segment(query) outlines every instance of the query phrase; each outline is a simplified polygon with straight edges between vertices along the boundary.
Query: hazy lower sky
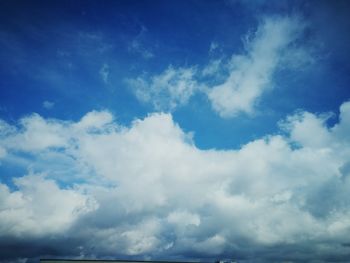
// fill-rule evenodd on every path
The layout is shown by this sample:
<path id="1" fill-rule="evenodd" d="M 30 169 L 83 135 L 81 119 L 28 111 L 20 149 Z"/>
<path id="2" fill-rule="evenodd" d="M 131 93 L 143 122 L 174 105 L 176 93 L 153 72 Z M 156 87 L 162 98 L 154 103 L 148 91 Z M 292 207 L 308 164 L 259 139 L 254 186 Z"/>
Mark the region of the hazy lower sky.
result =
<path id="1" fill-rule="evenodd" d="M 2 0 L 0 4 L 0 262 L 38 262 L 38 258 L 56 258 L 190 260 L 213 261 L 219 259 L 234 259 L 240 262 L 348 262 L 350 254 L 350 3 L 346 1 L 312 1 L 166 0 L 32 1 Z"/>

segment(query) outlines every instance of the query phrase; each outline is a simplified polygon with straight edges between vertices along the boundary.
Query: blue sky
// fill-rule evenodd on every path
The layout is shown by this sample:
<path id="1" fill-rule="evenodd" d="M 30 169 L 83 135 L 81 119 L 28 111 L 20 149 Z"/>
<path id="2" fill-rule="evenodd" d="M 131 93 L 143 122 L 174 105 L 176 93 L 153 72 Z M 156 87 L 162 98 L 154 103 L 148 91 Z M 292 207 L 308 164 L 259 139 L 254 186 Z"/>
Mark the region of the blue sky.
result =
<path id="1" fill-rule="evenodd" d="M 1 1 L 0 7 L 0 259 L 5 262 L 34 261 L 41 257 L 166 259 L 193 260 L 238 259 L 244 262 L 303 261 L 314 259 L 324 262 L 349 258 L 350 205 L 349 152 L 350 103 L 349 4 L 345 1 L 189 1 Z"/>

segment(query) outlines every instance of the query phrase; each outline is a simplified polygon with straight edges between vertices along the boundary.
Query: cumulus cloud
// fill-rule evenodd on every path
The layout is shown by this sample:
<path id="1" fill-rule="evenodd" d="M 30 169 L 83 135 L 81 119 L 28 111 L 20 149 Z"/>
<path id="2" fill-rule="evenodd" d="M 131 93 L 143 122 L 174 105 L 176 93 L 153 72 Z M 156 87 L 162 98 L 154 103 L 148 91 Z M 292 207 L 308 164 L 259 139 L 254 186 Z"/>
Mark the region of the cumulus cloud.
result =
<path id="1" fill-rule="evenodd" d="M 72 160 L 57 168 L 70 171 L 75 168 L 68 181 L 52 175 L 44 164 L 41 169 L 13 179 L 15 186 L 0 183 L 0 230 L 1 235 L 0 250 L 18 243 L 5 255 L 10 258 L 34 256 L 18 244 L 25 240 L 39 253 L 51 256 L 118 257 L 123 256 L 165 258 L 176 258 L 181 255 L 187 258 L 223 257 L 249 260 L 259 258 L 264 261 L 327 259 L 337 256 L 345 258 L 350 255 L 347 246 L 350 242 L 350 202 L 348 195 L 350 188 L 350 139 L 348 133 L 350 118 L 350 101 L 340 106 L 339 122 L 330 128 L 326 125 L 327 116 L 300 111 L 281 122 L 281 133 L 254 140 L 238 149 L 226 150 L 202 150 L 196 147 L 190 134 L 185 133 L 173 120 L 171 114 L 152 114 L 141 120 L 135 120 L 128 128 L 116 123 L 109 111 L 90 112 L 77 122 L 47 119 L 34 114 L 21 119 L 18 124 L 13 126 L 2 121 L 0 146 L 8 153 L 3 157 L 3 163 L 14 156 L 26 157 L 29 163 L 43 155 L 56 153 L 68 157 Z M 44 138 L 41 142 L 37 139 L 40 135 Z"/>
<path id="2" fill-rule="evenodd" d="M 1 209 L 0 216 L 0 232 L 2 236 L 14 236 L 19 238 L 23 237 L 27 238 L 45 235 L 58 234 L 67 230 L 73 222 L 83 214 L 95 209 L 95 203 L 82 193 L 71 189 L 60 189 L 54 180 L 46 179 L 41 175 L 30 174 L 13 180 L 18 190 L 12 191 L 4 184 L 0 184 L 0 189 L 1 201 L 0 205 Z"/>
<path id="3" fill-rule="evenodd" d="M 33 114 L 33 115 L 25 117 L 21 119 L 19 127 L 11 126 L 7 124 L 8 128 L 7 127 L 8 133 L 1 144 L 9 149 L 15 150 L 32 151 L 38 151 L 43 150 L 50 147 L 59 147 L 64 146 L 67 142 L 63 131 L 65 124 L 61 122 L 54 120 L 44 120 L 41 116 L 37 114 Z"/>

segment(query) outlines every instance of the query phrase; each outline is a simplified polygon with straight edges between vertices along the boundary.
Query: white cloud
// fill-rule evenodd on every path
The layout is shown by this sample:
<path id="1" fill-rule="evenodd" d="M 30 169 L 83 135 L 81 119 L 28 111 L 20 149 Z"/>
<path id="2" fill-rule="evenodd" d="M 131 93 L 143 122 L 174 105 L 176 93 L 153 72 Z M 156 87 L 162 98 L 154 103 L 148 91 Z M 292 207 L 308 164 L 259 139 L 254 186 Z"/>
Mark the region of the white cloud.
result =
<path id="1" fill-rule="evenodd" d="M 28 238 L 29 237 L 63 233 L 82 215 L 88 212 L 96 209 L 96 205 L 93 199 L 72 189 L 60 189 L 54 181 L 49 179 L 45 179 L 42 175 L 27 175 L 13 180 L 19 190 L 11 191 L 5 184 L 0 184 L 0 193 L 1 197 L 0 206 L 0 231 L 2 236 L 12 237 L 11 236 Z"/>
<path id="2" fill-rule="evenodd" d="M 43 107 L 46 109 L 52 109 L 55 105 L 55 103 L 50 101 L 44 101 L 43 103 Z"/>
<path id="3" fill-rule="evenodd" d="M 20 124 L 20 129 L 16 129 L 15 127 L 11 127 L 12 131 L 3 141 L 3 145 L 8 148 L 12 149 L 28 151 L 42 150 L 51 147 L 63 147 L 67 142 L 65 136 L 63 132 L 66 124 L 63 122 L 52 120 L 46 120 L 37 114 L 32 115 L 21 119 Z"/>
<path id="4" fill-rule="evenodd" d="M 334 133 L 336 133 L 338 137 L 343 138 L 345 142 L 346 141 L 350 138 L 350 102 L 345 102 L 347 103 L 343 103 L 340 108 L 340 114 L 339 119 L 340 117 L 340 123 L 333 128 Z"/>
<path id="5" fill-rule="evenodd" d="M 267 92 L 274 88 L 273 76 L 277 70 L 286 68 L 299 70 L 307 65 L 314 63 L 314 58 L 310 48 L 303 47 L 299 41 L 303 36 L 306 25 L 298 16 L 288 16 L 284 17 L 274 16 L 263 19 L 254 33 L 246 35 L 244 43 L 245 52 L 241 54 L 234 54 L 230 59 L 224 56 L 217 59 L 212 59 L 202 67 L 195 66 L 186 68 L 175 68 L 170 66 L 160 74 L 151 76 L 141 76 L 127 81 L 140 101 L 151 103 L 156 110 L 173 110 L 177 107 L 187 104 L 191 96 L 198 92 L 206 93 L 214 111 L 224 118 L 234 117 L 240 113 L 253 114 L 260 98 Z M 211 42 L 209 54 L 218 48 L 218 43 Z"/>
<path id="6" fill-rule="evenodd" d="M 175 68 L 170 66 L 165 71 L 158 75 L 153 76 L 149 78 L 145 77 L 139 77 L 135 79 L 129 79 L 128 82 L 137 97 L 140 101 L 152 103 L 156 110 L 172 110 L 179 106 L 186 104 L 190 98 L 199 87 L 194 78 L 196 72 L 196 68 Z"/>
<path id="7" fill-rule="evenodd" d="M 74 126 L 80 129 L 101 129 L 113 121 L 113 117 L 111 113 L 107 111 L 92 111 L 88 113 L 78 122 Z"/>
<path id="8" fill-rule="evenodd" d="M 305 147 L 311 147 L 315 148 L 320 147 L 325 147 L 329 146 L 332 140 L 331 132 L 326 129 L 324 124 L 330 116 L 322 115 L 324 116 L 316 116 L 313 114 L 306 112 L 301 112 L 289 117 L 288 117 L 286 122 L 281 124 L 282 128 L 283 128 L 290 132 L 290 136 L 293 141 L 302 145 Z M 313 130 L 313 133 L 308 132 Z"/>
<path id="9" fill-rule="evenodd" d="M 127 248 L 126 253 L 129 255 L 137 255 L 149 252 L 152 252 L 152 250 L 156 249 L 159 244 L 159 241 L 156 235 L 159 231 L 159 223 L 157 219 L 149 219 L 148 221 L 142 222 L 136 226 L 132 227 L 134 228 L 121 233 L 121 237 L 126 239 L 127 244 Z"/>
<path id="10" fill-rule="evenodd" d="M 33 157 L 55 153 L 68 156 L 71 160 L 57 169 L 74 170 L 65 188 L 61 186 L 61 178 L 51 175 L 44 164 L 40 171 L 47 176 L 27 175 L 15 179 L 16 189 L 10 189 L 4 182 L 0 186 L 0 231 L 15 240 L 20 235 L 30 240 L 33 235 L 54 237 L 56 242 L 45 246 L 61 247 L 62 254 L 83 254 L 88 257 L 128 255 L 159 256 L 169 257 L 190 252 L 193 257 L 225 255 L 241 255 L 249 258 L 252 254 L 245 249 L 250 248 L 254 255 L 264 258 L 267 247 L 272 254 L 275 246 L 284 253 L 287 259 L 296 260 L 290 248 L 294 251 L 303 246 L 300 256 L 317 255 L 321 258 L 331 255 L 333 247 L 341 254 L 347 249 L 340 244 L 349 244 L 350 217 L 350 202 L 348 196 L 350 189 L 350 139 L 347 133 L 350 113 L 350 102 L 341 105 L 339 123 L 329 128 L 325 116 L 301 111 L 285 120 L 282 125 L 286 135 L 272 135 L 252 141 L 236 150 L 201 150 L 196 147 L 190 135 L 185 133 L 173 120 L 171 114 L 152 114 L 141 120 L 136 120 L 128 127 L 118 125 L 109 112 L 90 112 L 77 122 L 65 122 L 32 115 L 20 121 L 17 128 L 2 122 L 11 132 L 1 133 L 0 145 L 9 153 L 2 160 L 7 160 L 9 154 L 21 156 L 31 162 Z M 74 237 L 74 244 L 65 245 L 65 240 Z M 16 255 L 25 256 L 25 251 L 16 251 Z M 36 142 L 37 137 L 44 138 L 43 142 Z M 43 245 L 38 240 L 33 246 Z"/>
<path id="11" fill-rule="evenodd" d="M 3 125 L 0 124 L 0 128 L 4 131 L 2 144 L 5 149 L 7 148 L 12 150 L 29 151 L 41 151 L 53 148 L 66 148 L 70 144 L 74 143 L 81 133 L 88 132 L 98 132 L 101 130 L 108 130 L 108 124 L 113 121 L 113 116 L 108 111 L 91 111 L 82 118 L 79 122 L 75 123 L 67 122 L 54 119 L 45 119 L 40 116 L 41 115 L 35 114 L 22 118 L 19 123 L 20 124 L 18 128 L 10 125 L 2 121 Z"/>
<path id="12" fill-rule="evenodd" d="M 212 104 L 214 110 L 218 112 L 223 117 L 231 117 L 243 112 L 250 114 L 254 112 L 255 104 L 262 94 L 273 87 L 272 77 L 278 66 L 283 55 L 293 42 L 298 39 L 303 30 L 304 25 L 295 17 L 277 17 L 264 19 L 253 36 L 249 36 L 246 42 L 246 54 L 238 55 L 233 55 L 231 63 L 231 70 L 228 77 L 224 83 L 215 86 L 208 91 L 208 96 Z"/>
<path id="13" fill-rule="evenodd" d="M 190 213 L 185 211 L 175 211 L 171 213 L 170 213 L 167 218 L 168 222 L 175 224 L 180 227 L 191 225 L 198 226 L 200 225 L 200 219 L 199 215 Z"/>

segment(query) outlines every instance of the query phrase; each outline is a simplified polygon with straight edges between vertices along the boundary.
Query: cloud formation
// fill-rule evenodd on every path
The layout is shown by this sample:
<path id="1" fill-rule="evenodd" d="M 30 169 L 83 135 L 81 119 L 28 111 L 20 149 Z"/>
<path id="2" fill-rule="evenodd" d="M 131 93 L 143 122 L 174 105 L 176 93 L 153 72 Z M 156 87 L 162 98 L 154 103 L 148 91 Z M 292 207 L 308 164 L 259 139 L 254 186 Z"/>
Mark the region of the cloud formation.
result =
<path id="1" fill-rule="evenodd" d="M 170 114 L 152 114 L 141 120 L 135 120 L 129 127 L 123 126 L 114 121 L 112 114 L 106 111 L 94 111 L 87 114 L 78 122 L 47 119 L 35 114 L 21 119 L 16 126 L 0 121 L 2 163 L 12 162 L 16 165 L 32 169 L 29 173 L 14 179 L 14 186 L 1 182 L 0 187 L 0 230 L 1 235 L 0 250 L 6 249 L 3 260 L 38 256 L 103 257 L 123 257 L 127 256 L 161 258 L 209 258 L 224 257 L 246 260 L 259 258 L 263 261 L 298 260 L 345 258 L 349 256 L 350 202 L 348 195 L 350 188 L 350 140 L 349 136 L 350 102 L 346 102 L 340 106 L 339 122 L 330 128 L 326 124 L 327 116 L 300 111 L 280 122 L 281 134 L 270 135 L 250 142 L 238 149 L 226 150 L 201 150 L 195 146 L 192 136 L 184 132 L 173 120 Z M 50 168 L 50 155 L 58 164 L 54 173 Z"/>
<path id="2" fill-rule="evenodd" d="M 188 103 L 190 97 L 199 91 L 206 94 L 213 108 L 220 116 L 225 118 L 234 117 L 240 113 L 253 114 L 260 97 L 269 90 L 274 88 L 273 76 L 276 71 L 283 68 L 298 69 L 314 62 L 309 50 L 301 46 L 299 41 L 303 36 L 306 25 L 298 16 L 271 16 L 261 20 L 256 30 L 246 35 L 244 43 L 244 52 L 240 54 L 233 54 L 231 58 L 225 57 L 213 59 L 200 70 L 195 70 L 195 66 L 187 68 L 175 68 L 171 66 L 159 75 L 149 76 L 141 76 L 127 81 L 140 101 L 151 103 L 156 110 L 171 111 L 177 107 Z M 219 44 L 212 42 L 209 53 L 218 48 Z"/>
<path id="3" fill-rule="evenodd" d="M 208 91 L 208 96 L 212 104 L 214 110 L 218 112 L 223 117 L 230 117 L 234 116 L 240 112 L 252 113 L 257 100 L 266 90 L 273 88 L 272 77 L 278 67 L 284 52 L 291 47 L 291 44 L 300 37 L 304 26 L 296 17 L 271 17 L 262 21 L 257 30 L 252 36 L 248 36 L 245 44 L 246 54 L 238 55 L 233 55 L 230 64 L 230 72 L 228 78 L 222 83 L 214 87 Z"/>
<path id="4" fill-rule="evenodd" d="M 12 191 L 4 184 L 0 184 L 1 203 L 0 232 L 2 236 L 6 236 L 19 238 L 23 237 L 26 238 L 58 234 L 69 229 L 71 223 L 84 214 L 95 209 L 95 202 L 91 201 L 83 194 L 78 191 L 71 189 L 60 189 L 57 185 L 55 181 L 46 178 L 42 175 L 29 174 L 18 178 L 14 178 L 14 182 L 18 190 Z"/>

